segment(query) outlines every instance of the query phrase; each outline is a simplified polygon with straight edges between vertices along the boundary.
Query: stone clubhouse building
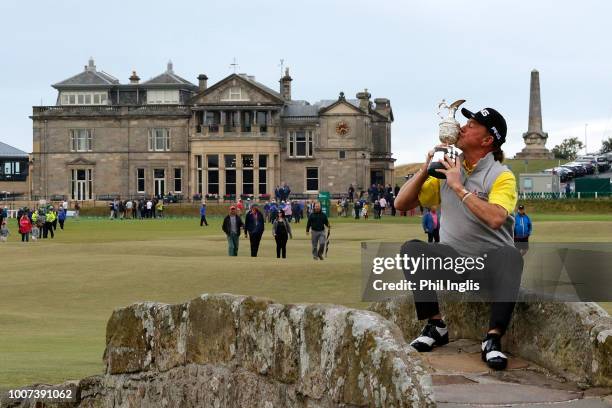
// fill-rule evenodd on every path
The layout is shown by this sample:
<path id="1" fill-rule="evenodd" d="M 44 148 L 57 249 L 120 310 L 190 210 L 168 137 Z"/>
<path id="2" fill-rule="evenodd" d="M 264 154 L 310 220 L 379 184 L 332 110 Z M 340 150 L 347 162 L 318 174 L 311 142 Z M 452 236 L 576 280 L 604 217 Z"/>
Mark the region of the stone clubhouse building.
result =
<path id="1" fill-rule="evenodd" d="M 200 74 L 197 86 L 176 74 L 170 61 L 165 72 L 143 83 L 134 71 L 126 84 L 97 68 L 92 58 L 82 72 L 52 86 L 58 91 L 56 106 L 33 106 L 32 197 L 48 197 L 61 195 L 72 200 L 90 200 L 113 196 L 130 197 L 175 194 L 188 198 L 210 194 L 238 196 L 273 194 L 275 186 L 287 183 L 293 193 L 307 195 L 325 191 L 345 194 L 350 184 L 365 191 L 371 183 L 393 184 L 394 166 L 391 150 L 391 127 L 393 116 L 390 100 L 383 98 L 372 99 L 367 90 L 357 93 L 355 100 L 346 98 L 342 92 L 336 100 L 324 100 L 313 104 L 292 98 L 289 69 L 280 80 L 280 90 L 276 91 L 256 81 L 254 77 L 244 74 L 232 74 L 210 86 L 206 75 Z"/>

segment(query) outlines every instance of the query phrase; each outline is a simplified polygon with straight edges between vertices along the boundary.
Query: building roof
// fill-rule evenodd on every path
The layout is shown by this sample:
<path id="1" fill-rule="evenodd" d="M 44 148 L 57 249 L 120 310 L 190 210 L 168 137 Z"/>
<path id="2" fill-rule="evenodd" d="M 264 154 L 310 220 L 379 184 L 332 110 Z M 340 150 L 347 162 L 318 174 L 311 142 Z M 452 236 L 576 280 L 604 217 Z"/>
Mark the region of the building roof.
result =
<path id="1" fill-rule="evenodd" d="M 143 86 L 152 85 L 156 87 L 167 85 L 174 87 L 178 86 L 181 87 L 185 87 L 197 89 L 197 86 L 174 73 L 173 69 L 173 65 L 171 61 L 169 61 L 167 66 L 167 70 L 161 74 L 142 83 Z"/>
<path id="2" fill-rule="evenodd" d="M 298 117 L 311 116 L 315 117 L 319 115 L 319 110 L 328 107 L 339 100 L 325 100 L 318 101 L 311 105 L 308 101 L 298 100 L 288 102 L 283 111 L 282 116 L 285 117 Z M 355 99 L 348 99 L 345 101 L 359 109 L 359 100 Z"/>
<path id="3" fill-rule="evenodd" d="M 283 104 L 286 102 L 282 96 L 279 92 L 275 91 L 268 87 L 255 80 L 255 78 L 246 74 L 239 74 L 233 73 L 212 85 L 199 93 L 196 98 L 210 93 L 226 84 L 230 81 L 234 79 L 239 79 L 240 81 L 244 81 L 258 89 L 262 92 L 269 95 L 271 98 L 276 99 L 278 104 Z"/>
<path id="4" fill-rule="evenodd" d="M 28 153 L 16 148 L 2 142 L 0 142 L 0 157 L 18 157 L 27 158 L 29 157 Z"/>
<path id="5" fill-rule="evenodd" d="M 254 76 L 250 76 L 246 74 L 238 74 L 240 77 L 246 80 L 250 83 L 256 86 L 277 97 L 278 98 L 283 99 L 281 94 L 277 91 L 276 91 L 257 81 L 256 81 Z"/>
<path id="6" fill-rule="evenodd" d="M 102 71 L 97 71 L 93 58 L 89 58 L 88 65 L 85 66 L 84 71 L 69 78 L 53 85 L 54 88 L 68 87 L 99 86 L 111 86 L 119 84 L 119 80 L 111 75 Z"/>

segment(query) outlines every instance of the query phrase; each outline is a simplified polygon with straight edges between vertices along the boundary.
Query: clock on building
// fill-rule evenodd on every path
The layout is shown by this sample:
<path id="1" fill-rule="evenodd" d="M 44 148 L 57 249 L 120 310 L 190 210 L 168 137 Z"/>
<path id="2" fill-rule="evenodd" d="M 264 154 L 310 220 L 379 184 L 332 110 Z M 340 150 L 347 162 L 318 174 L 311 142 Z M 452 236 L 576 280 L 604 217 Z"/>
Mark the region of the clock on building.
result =
<path id="1" fill-rule="evenodd" d="M 339 135 L 345 135 L 349 132 L 350 128 L 348 124 L 344 121 L 341 121 L 337 123 L 336 128 L 336 133 Z"/>

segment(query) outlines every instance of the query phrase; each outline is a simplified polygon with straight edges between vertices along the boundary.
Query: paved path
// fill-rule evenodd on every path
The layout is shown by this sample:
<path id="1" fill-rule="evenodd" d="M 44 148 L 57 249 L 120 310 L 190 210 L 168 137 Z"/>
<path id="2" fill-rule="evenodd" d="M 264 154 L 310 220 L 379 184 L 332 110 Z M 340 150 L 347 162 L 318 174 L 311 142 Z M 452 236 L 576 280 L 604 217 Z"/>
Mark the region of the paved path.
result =
<path id="1" fill-rule="evenodd" d="M 497 372 L 489 370 L 485 363 L 480 360 L 480 343 L 469 340 L 456 340 L 430 353 L 423 354 L 424 360 L 431 370 L 434 393 L 438 406 L 446 408 L 498 406 L 562 408 L 576 407 L 583 408 L 597 408 L 612 407 L 612 389 L 593 388 L 585 389 L 550 374 L 546 370 L 518 357 L 509 356 L 509 366 L 507 370 Z"/>

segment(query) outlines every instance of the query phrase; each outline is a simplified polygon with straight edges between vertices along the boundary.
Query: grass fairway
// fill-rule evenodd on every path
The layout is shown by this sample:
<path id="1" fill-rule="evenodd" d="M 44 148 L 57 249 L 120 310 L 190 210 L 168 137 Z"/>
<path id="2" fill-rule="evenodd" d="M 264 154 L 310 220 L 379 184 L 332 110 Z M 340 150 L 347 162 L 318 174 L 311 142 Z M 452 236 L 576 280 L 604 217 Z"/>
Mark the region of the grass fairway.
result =
<path id="1" fill-rule="evenodd" d="M 268 225 L 258 258 L 250 258 L 248 240 L 241 238 L 239 258 L 227 258 L 227 242 L 220 229 L 221 218 L 211 218 L 209 227 L 200 229 L 198 219 L 190 218 L 138 221 L 111 221 L 104 219 L 67 220 L 66 231 L 58 231 L 55 239 L 26 244 L 18 243 L 15 222 L 11 221 L 11 241 L 0 245 L 2 284 L 0 288 L 0 388 L 42 382 L 54 383 L 101 373 L 106 323 L 114 308 L 145 300 L 173 303 L 181 302 L 204 293 L 224 292 L 268 297 L 283 303 L 310 302 L 337 303 L 355 307 L 366 307 L 360 300 L 360 242 L 369 240 L 398 242 L 414 238 L 424 239 L 419 218 L 388 218 L 356 222 L 350 219 L 332 219 L 333 227 L 329 259 L 322 262 L 311 259 L 309 238 L 305 234 L 305 223 L 293 224 L 295 238 L 288 243 L 288 260 L 278 260 L 275 256 L 275 246 Z M 536 223 L 533 241 L 610 241 L 612 237 L 612 216 L 562 216 L 539 216 L 541 221 Z"/>

